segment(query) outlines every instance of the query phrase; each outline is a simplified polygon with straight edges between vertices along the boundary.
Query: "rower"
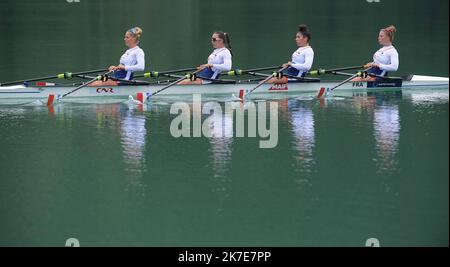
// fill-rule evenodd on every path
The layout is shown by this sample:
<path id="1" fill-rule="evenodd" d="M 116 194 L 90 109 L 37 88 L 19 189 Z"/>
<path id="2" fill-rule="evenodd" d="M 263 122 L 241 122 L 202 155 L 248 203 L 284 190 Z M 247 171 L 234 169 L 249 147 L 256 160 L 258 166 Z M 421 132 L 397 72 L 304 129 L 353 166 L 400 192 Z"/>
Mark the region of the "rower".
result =
<path id="1" fill-rule="evenodd" d="M 142 33 L 142 29 L 138 27 L 134 27 L 126 31 L 124 38 L 125 44 L 129 49 L 121 56 L 120 60 L 120 64 L 116 66 L 110 66 L 108 70 L 114 70 L 114 74 L 113 77 L 118 79 L 131 80 L 133 79 L 133 73 L 139 71 L 144 71 L 145 67 L 145 54 L 143 50 L 138 46 Z M 108 80 L 103 82 L 101 81 L 94 82 L 91 86 L 111 86 L 120 85 L 118 81 Z"/>
<path id="2" fill-rule="evenodd" d="M 231 70 L 232 66 L 232 55 L 230 39 L 229 34 L 225 32 L 217 31 L 212 34 L 211 43 L 214 49 L 208 58 L 207 64 L 200 65 L 197 69 L 203 70 L 196 74 L 197 79 L 193 81 L 186 79 L 178 84 L 204 84 L 211 83 L 210 79 L 211 80 L 218 79 L 221 72 L 227 72 Z"/>
<path id="3" fill-rule="evenodd" d="M 281 73 L 291 76 L 300 78 L 305 76 L 307 72 L 311 69 L 313 63 L 314 57 L 314 52 L 309 43 L 311 38 L 311 34 L 309 29 L 305 24 L 300 25 L 295 39 L 298 47 L 299 47 L 292 55 L 292 61 L 287 63 L 283 64 L 283 67 L 288 67 Z M 270 83 L 288 83 L 288 77 L 276 78 L 274 77 L 267 82 Z"/>
<path id="4" fill-rule="evenodd" d="M 368 81 L 379 79 L 384 76 L 388 76 L 388 72 L 393 72 L 398 70 L 399 64 L 399 55 L 396 49 L 392 44 L 396 30 L 395 26 L 392 25 L 388 27 L 380 30 L 378 38 L 378 43 L 382 46 L 373 56 L 373 62 L 370 62 L 365 65 L 365 68 L 370 68 L 366 73 L 371 74 L 378 76 L 376 77 L 370 76 L 366 78 L 357 78 L 352 81 L 370 80 Z"/>

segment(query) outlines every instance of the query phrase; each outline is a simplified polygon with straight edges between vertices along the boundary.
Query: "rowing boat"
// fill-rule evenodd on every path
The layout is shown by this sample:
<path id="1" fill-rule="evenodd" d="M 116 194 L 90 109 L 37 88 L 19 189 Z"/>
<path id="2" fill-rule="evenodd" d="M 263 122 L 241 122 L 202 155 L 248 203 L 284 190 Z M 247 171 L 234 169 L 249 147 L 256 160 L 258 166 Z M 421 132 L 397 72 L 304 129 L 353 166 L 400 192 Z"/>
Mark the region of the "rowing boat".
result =
<path id="1" fill-rule="evenodd" d="M 355 91 L 360 91 L 390 89 L 410 90 L 411 89 L 441 89 L 449 87 L 449 77 L 444 77 L 413 75 L 407 77 L 397 78 L 387 78 L 374 81 L 362 82 L 350 82 L 337 89 L 340 91 L 350 90 Z M 49 84 L 50 83 L 38 83 L 30 85 L 0 86 L 0 100 L 25 99 L 44 99 L 51 95 L 59 96 L 71 91 L 76 87 L 74 86 Z M 160 84 L 142 85 L 100 86 L 88 86 L 68 96 L 69 98 L 92 97 L 122 97 L 135 96 L 139 93 L 146 95 L 150 95 L 157 91 L 164 86 L 164 82 Z M 155 97 L 160 95 L 211 94 L 239 94 L 240 91 L 247 92 L 255 86 L 256 82 L 235 81 L 234 83 L 226 84 L 215 84 L 215 83 L 200 85 L 176 85 L 162 92 Z M 319 88 L 331 88 L 340 82 L 338 81 L 320 81 L 320 79 L 306 79 L 302 80 L 293 80 L 286 84 L 267 84 L 256 90 L 253 94 L 277 93 L 282 92 L 305 93 L 316 93 Z"/>

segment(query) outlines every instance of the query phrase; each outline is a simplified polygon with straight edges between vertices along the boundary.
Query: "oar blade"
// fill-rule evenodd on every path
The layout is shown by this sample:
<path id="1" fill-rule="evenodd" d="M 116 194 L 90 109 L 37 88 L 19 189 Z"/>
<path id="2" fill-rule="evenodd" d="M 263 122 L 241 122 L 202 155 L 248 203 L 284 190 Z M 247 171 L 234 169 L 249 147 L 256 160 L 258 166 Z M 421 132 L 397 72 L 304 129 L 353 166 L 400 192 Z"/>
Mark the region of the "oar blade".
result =
<path id="1" fill-rule="evenodd" d="M 243 102 L 244 98 L 244 90 L 242 89 L 240 89 L 239 93 L 239 97 Z"/>
<path id="2" fill-rule="evenodd" d="M 144 104 L 146 100 L 145 96 L 144 98 L 144 93 L 140 92 L 138 92 L 136 98 L 137 98 L 137 102 L 138 101 L 142 104 Z"/>
<path id="3" fill-rule="evenodd" d="M 326 89 L 325 87 L 321 87 L 319 90 L 317 97 L 320 98 L 321 98 L 325 95 Z"/>
<path id="4" fill-rule="evenodd" d="M 54 102 L 55 98 L 55 95 L 51 94 L 50 94 L 47 99 L 47 106 L 52 106 Z"/>

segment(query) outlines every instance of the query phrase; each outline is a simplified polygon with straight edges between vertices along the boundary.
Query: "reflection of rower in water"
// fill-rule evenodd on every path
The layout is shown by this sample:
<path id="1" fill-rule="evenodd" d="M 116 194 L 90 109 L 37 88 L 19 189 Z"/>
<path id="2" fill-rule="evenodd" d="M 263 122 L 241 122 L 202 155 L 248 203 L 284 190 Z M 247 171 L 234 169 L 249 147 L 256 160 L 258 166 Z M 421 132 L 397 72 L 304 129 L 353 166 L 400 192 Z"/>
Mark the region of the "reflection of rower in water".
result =
<path id="1" fill-rule="evenodd" d="M 196 75 L 199 79 L 193 81 L 186 79 L 178 84 L 197 84 L 208 83 L 208 81 L 203 82 L 202 78 L 206 80 L 213 79 L 218 79 L 221 72 L 226 72 L 231 70 L 232 64 L 232 56 L 230 39 L 228 33 L 218 31 L 214 32 L 211 38 L 211 43 L 214 49 L 214 50 L 208 58 L 208 63 L 200 66 L 196 69 L 203 69 Z"/>
<path id="2" fill-rule="evenodd" d="M 139 71 L 144 71 L 145 67 L 145 55 L 143 50 L 138 46 L 142 33 L 142 29 L 138 27 L 134 27 L 126 32 L 124 38 L 125 44 L 129 49 L 121 56 L 120 60 L 120 64 L 117 66 L 110 66 L 108 70 L 114 70 L 114 74 L 113 77 L 118 79 L 131 80 L 133 79 L 133 73 Z M 100 81 L 95 82 L 90 86 L 110 86 L 119 85 L 119 82 L 110 80 L 104 82 Z"/>
<path id="3" fill-rule="evenodd" d="M 378 157 L 377 162 L 380 171 L 389 172 L 395 171 L 398 160 L 396 158 L 398 151 L 401 127 L 400 120 L 399 105 L 391 104 L 385 102 L 377 106 L 374 112 L 374 119 L 373 123 L 374 129 L 374 135 L 376 143 L 376 149 Z"/>
<path id="4" fill-rule="evenodd" d="M 379 34 L 378 39 L 379 44 L 384 46 L 373 54 L 373 62 L 367 63 L 364 68 L 370 68 L 366 73 L 371 74 L 378 76 L 388 76 L 388 72 L 394 72 L 398 70 L 399 64 L 399 55 L 396 49 L 392 44 L 394 37 L 394 33 L 396 32 L 396 28 L 392 25 L 388 27 L 380 30 Z M 376 80 L 377 77 L 370 76 L 366 78 L 356 78 L 352 81 L 369 81 Z"/>
<path id="5" fill-rule="evenodd" d="M 300 26 L 295 38 L 297 46 L 299 47 L 292 55 L 292 61 L 282 65 L 285 67 L 289 67 L 283 71 L 283 74 L 296 77 L 304 77 L 311 68 L 313 63 L 314 57 L 314 52 L 309 43 L 311 38 L 311 34 L 307 26 L 302 24 Z M 283 77 L 280 79 L 274 77 L 267 82 L 270 83 L 288 83 L 288 77 Z"/>

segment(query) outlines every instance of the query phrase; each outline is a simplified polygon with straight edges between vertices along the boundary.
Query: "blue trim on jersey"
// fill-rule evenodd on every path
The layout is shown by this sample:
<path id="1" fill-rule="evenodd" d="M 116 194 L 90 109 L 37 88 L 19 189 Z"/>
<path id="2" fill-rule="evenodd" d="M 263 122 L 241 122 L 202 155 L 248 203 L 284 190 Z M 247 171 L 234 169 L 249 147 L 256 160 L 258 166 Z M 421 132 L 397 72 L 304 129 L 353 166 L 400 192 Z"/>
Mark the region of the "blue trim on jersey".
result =
<path id="1" fill-rule="evenodd" d="M 298 76 L 300 72 L 300 71 L 293 67 L 289 67 L 282 72 L 283 73 L 290 76 L 298 77 Z M 300 77 L 304 77 L 306 73 L 304 71 Z"/>
<path id="2" fill-rule="evenodd" d="M 195 75 L 199 78 L 202 78 L 211 79 L 215 73 L 211 68 L 206 68 Z M 217 79 L 219 75 L 218 74 L 217 77 L 214 78 Z"/>
<path id="3" fill-rule="evenodd" d="M 127 75 L 128 72 L 124 70 L 115 70 L 114 73 L 114 78 L 123 79 L 125 79 Z M 130 78 L 129 80 L 132 80 L 133 78 L 133 71 L 132 73 L 131 71 Z"/>
<path id="4" fill-rule="evenodd" d="M 387 76 L 388 73 L 384 71 L 379 68 L 375 67 L 371 67 L 368 71 L 367 69 L 367 73 L 382 76 Z"/>

